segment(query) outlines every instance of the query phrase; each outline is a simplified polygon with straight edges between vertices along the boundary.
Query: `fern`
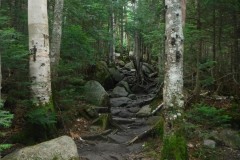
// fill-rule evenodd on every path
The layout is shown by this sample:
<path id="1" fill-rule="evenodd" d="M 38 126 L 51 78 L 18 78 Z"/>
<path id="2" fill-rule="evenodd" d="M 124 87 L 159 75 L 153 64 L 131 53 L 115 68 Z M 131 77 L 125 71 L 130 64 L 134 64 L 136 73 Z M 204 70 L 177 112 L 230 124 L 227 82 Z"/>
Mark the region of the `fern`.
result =
<path id="1" fill-rule="evenodd" d="M 11 121 L 13 118 L 13 114 L 12 114 L 8 111 L 6 111 L 2 110 L 3 106 L 3 104 L 1 100 L 0 103 L 0 126 L 4 127 L 6 128 L 11 126 Z M 0 152 L 11 147 L 11 144 L 0 144 Z M 4 135 L 4 133 L 2 132 L 0 132 L 1 135 Z"/>
<path id="2" fill-rule="evenodd" d="M 225 114 L 223 109 L 219 109 L 215 108 L 215 107 L 200 103 L 201 104 L 197 104 L 193 105 L 193 108 L 187 115 L 188 118 L 193 121 L 203 125 L 207 125 L 212 127 L 214 126 L 225 125 L 229 123 L 231 119 L 231 117 Z"/>
<path id="3" fill-rule="evenodd" d="M 57 121 L 56 120 L 56 114 L 52 112 L 50 112 L 43 108 L 37 108 L 31 111 L 27 114 L 27 119 L 29 123 L 34 124 L 45 127 L 45 128 L 50 127 L 52 126 L 50 125 L 54 125 Z"/>

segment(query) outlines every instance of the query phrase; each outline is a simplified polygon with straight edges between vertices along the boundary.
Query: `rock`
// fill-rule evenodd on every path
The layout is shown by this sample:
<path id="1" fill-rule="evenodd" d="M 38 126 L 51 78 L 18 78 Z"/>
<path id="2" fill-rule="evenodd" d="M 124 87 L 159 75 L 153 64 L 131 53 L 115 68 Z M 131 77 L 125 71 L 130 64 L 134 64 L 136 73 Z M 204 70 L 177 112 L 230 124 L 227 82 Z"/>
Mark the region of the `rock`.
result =
<path id="1" fill-rule="evenodd" d="M 145 105 L 147 106 L 143 106 L 140 110 L 140 111 L 136 113 L 137 117 L 146 117 L 150 115 L 151 113 L 151 109 L 150 105 Z"/>
<path id="2" fill-rule="evenodd" d="M 146 123 L 150 125 L 154 125 L 160 121 L 161 117 L 162 116 L 152 116 L 148 118 L 146 122 Z"/>
<path id="3" fill-rule="evenodd" d="M 118 86 L 114 88 L 112 92 L 111 96 L 115 98 L 118 97 L 127 97 L 129 93 L 128 93 L 124 87 L 120 87 Z"/>
<path id="4" fill-rule="evenodd" d="M 108 89 L 113 88 L 114 84 L 113 80 L 107 66 L 106 62 L 102 61 L 100 61 L 96 63 L 96 67 L 94 75 L 94 77 L 92 77 L 92 79 L 97 81 L 104 86 L 104 88 Z"/>
<path id="5" fill-rule="evenodd" d="M 128 70 L 134 69 L 134 65 L 132 61 L 128 63 L 123 67 L 126 68 Z"/>
<path id="6" fill-rule="evenodd" d="M 124 78 L 123 75 L 119 72 L 120 71 L 115 68 L 110 68 L 107 70 L 109 70 L 111 77 L 117 82 L 119 82 Z"/>
<path id="7" fill-rule="evenodd" d="M 115 116 L 117 116 L 121 111 L 121 109 L 119 108 L 111 108 L 111 114 Z"/>
<path id="8" fill-rule="evenodd" d="M 240 136 L 238 132 L 230 129 L 225 129 L 221 131 L 218 135 L 218 140 L 219 140 L 225 144 L 225 145 L 235 149 L 240 149 Z"/>
<path id="9" fill-rule="evenodd" d="M 214 149 L 216 146 L 216 142 L 212 140 L 206 139 L 208 140 L 204 140 L 203 145 L 209 148 L 210 148 Z"/>
<path id="10" fill-rule="evenodd" d="M 136 100 L 137 98 L 138 97 L 134 94 L 129 94 L 128 97 L 133 100 Z"/>
<path id="11" fill-rule="evenodd" d="M 125 66 L 125 62 L 121 60 L 118 60 L 117 63 L 120 67 L 124 67 Z"/>
<path id="12" fill-rule="evenodd" d="M 97 106 L 108 106 L 109 104 L 109 96 L 107 92 L 105 90 L 101 85 L 99 82 L 95 81 L 91 80 L 93 81 L 89 81 L 85 84 L 84 89 L 84 94 L 86 101 L 87 101 Z"/>
<path id="13" fill-rule="evenodd" d="M 132 113 L 137 113 L 140 109 L 140 107 L 130 107 L 132 108 L 128 108 L 128 111 Z"/>
<path id="14" fill-rule="evenodd" d="M 145 92 L 145 88 L 144 87 L 137 84 L 136 84 L 130 89 L 134 92 L 132 93 L 144 93 Z"/>
<path id="15" fill-rule="evenodd" d="M 134 115 L 134 114 L 129 112 L 125 110 L 122 111 L 117 115 L 122 118 L 127 118 L 135 116 Z"/>
<path id="16" fill-rule="evenodd" d="M 48 141 L 32 146 L 23 148 L 12 153 L 2 158 L 2 160 L 51 160 L 55 159 L 60 160 L 67 160 L 79 157 L 76 144 L 75 143 L 70 137 L 66 136 L 61 136 L 61 137 Z"/>
<path id="17" fill-rule="evenodd" d="M 122 55 L 119 53 L 118 53 L 115 52 L 114 54 L 116 58 L 118 58 Z"/>
<path id="18" fill-rule="evenodd" d="M 111 98 L 110 101 L 110 105 L 113 107 L 121 107 L 127 104 L 131 101 L 131 99 L 127 97 L 121 97 L 117 98 Z"/>
<path id="19" fill-rule="evenodd" d="M 154 68 L 149 64 L 147 63 L 143 63 L 142 68 L 143 72 L 146 74 L 150 74 L 154 72 Z"/>
<path id="20" fill-rule="evenodd" d="M 128 93 L 132 93 L 131 92 L 128 82 L 127 82 L 123 80 L 121 81 L 117 84 L 117 86 L 124 87 Z"/>

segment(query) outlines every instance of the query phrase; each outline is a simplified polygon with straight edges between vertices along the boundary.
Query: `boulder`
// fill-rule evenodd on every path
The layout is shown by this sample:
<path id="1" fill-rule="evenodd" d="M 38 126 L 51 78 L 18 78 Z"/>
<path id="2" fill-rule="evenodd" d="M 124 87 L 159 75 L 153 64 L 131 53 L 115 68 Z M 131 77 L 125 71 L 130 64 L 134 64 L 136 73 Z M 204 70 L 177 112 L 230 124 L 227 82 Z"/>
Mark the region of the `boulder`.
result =
<path id="1" fill-rule="evenodd" d="M 137 96 L 134 94 L 129 94 L 128 97 L 133 100 L 137 100 Z"/>
<path id="2" fill-rule="evenodd" d="M 206 139 L 208 140 L 204 140 L 203 145 L 206 147 L 214 149 L 216 146 L 216 142 L 212 140 Z"/>
<path id="3" fill-rule="evenodd" d="M 114 84 L 112 77 L 108 69 L 108 67 L 106 63 L 107 62 L 101 61 L 100 61 L 96 63 L 96 67 L 94 75 L 94 77 L 92 77 L 92 79 L 97 81 L 105 87 L 103 88 L 111 89 L 109 88 L 113 88 Z"/>
<path id="4" fill-rule="evenodd" d="M 2 160 L 51 160 L 55 159 L 60 160 L 67 160 L 76 158 L 77 159 L 79 157 L 76 144 L 75 143 L 70 137 L 66 136 L 61 136 L 61 137 L 48 141 L 32 146 L 23 148 L 12 153 L 2 158 Z"/>
<path id="5" fill-rule="evenodd" d="M 129 93 L 128 93 L 124 87 L 120 87 L 118 86 L 114 88 L 112 92 L 112 97 L 127 97 Z"/>
<path id="6" fill-rule="evenodd" d="M 108 69 L 111 76 L 116 82 L 120 82 L 124 77 L 123 76 L 119 71 L 118 69 L 114 68 L 110 68 Z"/>
<path id="7" fill-rule="evenodd" d="M 99 82 L 91 80 L 92 81 L 88 81 L 85 85 L 84 88 L 84 92 L 85 100 L 92 104 L 96 105 L 97 106 L 108 106 L 109 104 L 109 96 L 108 94 Z"/>
<path id="8" fill-rule="evenodd" d="M 131 100 L 130 98 L 126 97 L 121 97 L 117 98 L 111 98 L 110 101 L 110 105 L 113 107 L 121 107 L 128 104 Z"/>
<path id="9" fill-rule="evenodd" d="M 142 68 L 142 69 L 145 74 L 150 74 L 155 72 L 154 68 L 149 64 L 148 63 L 143 63 Z"/>
<path id="10" fill-rule="evenodd" d="M 143 106 L 136 114 L 137 117 L 146 117 L 150 115 L 151 113 L 151 109 L 150 105 L 145 105 L 147 106 Z"/>
<path id="11" fill-rule="evenodd" d="M 117 63 L 120 67 L 124 67 L 125 66 L 125 62 L 121 60 L 118 60 Z"/>
<path id="12" fill-rule="evenodd" d="M 121 81 L 117 84 L 117 86 L 124 87 L 128 93 L 132 93 L 131 92 L 128 82 L 127 82 L 123 80 Z"/>
<path id="13" fill-rule="evenodd" d="M 128 63 L 123 67 L 126 68 L 128 70 L 134 69 L 134 65 L 132 61 Z"/>

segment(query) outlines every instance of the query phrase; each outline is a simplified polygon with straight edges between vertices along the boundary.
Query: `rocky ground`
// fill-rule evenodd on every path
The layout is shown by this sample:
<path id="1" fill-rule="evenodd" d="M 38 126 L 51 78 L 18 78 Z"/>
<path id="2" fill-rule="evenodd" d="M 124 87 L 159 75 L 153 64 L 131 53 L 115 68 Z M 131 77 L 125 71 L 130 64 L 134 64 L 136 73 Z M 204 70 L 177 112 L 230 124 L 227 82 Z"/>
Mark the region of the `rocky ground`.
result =
<path id="1" fill-rule="evenodd" d="M 95 121 L 88 121 L 83 118 L 78 118 L 72 124 L 69 130 L 63 133 L 69 135 L 75 142 L 80 159 L 85 160 L 158 160 L 161 149 L 161 142 L 159 138 L 152 136 L 151 132 L 154 126 L 160 119 L 159 113 L 161 112 L 162 103 L 160 98 L 156 98 L 162 86 L 157 77 L 154 67 L 146 63 L 143 64 L 143 70 L 144 80 L 142 84 L 137 83 L 135 75 L 136 71 L 132 63 L 122 64 L 114 68 L 107 69 L 103 61 L 100 65 L 100 71 L 105 72 L 98 75 L 106 79 L 98 82 L 93 80 L 86 83 L 85 89 L 86 100 L 95 105 L 85 105 L 85 111 L 91 118 L 99 114 L 104 115 L 111 113 L 111 124 L 104 127 Z M 207 128 L 206 126 L 192 123 L 187 123 L 188 135 L 194 135 L 188 139 L 189 160 L 240 160 L 240 135 L 238 131 L 227 128 L 217 127 L 219 128 Z M 227 99 L 221 100 L 220 96 L 221 101 L 217 106 L 225 105 Z M 110 81 L 103 83 L 104 81 L 109 80 L 109 76 L 104 77 L 105 73 L 110 73 Z M 219 97 L 211 99 L 214 103 L 219 102 Z"/>
<path id="2" fill-rule="evenodd" d="M 153 99 L 156 95 L 158 90 L 157 84 L 156 73 L 154 78 L 153 74 L 155 73 L 151 66 L 147 64 L 145 64 L 144 74 L 149 76 L 152 80 L 146 85 L 141 86 L 136 84 L 135 75 L 135 71 L 133 68 L 132 64 L 128 64 L 123 68 L 118 68 L 120 72 L 116 71 L 111 71 L 111 72 L 115 80 L 120 80 L 117 84 L 112 90 L 108 91 L 110 96 L 110 102 L 112 119 L 114 124 L 117 124 L 117 129 L 109 130 L 109 133 L 102 134 L 95 136 L 90 136 L 80 137 L 84 140 L 76 140 L 77 144 L 79 153 L 83 159 L 94 160 L 110 160 L 141 159 L 145 158 L 139 154 L 143 151 L 144 145 L 144 141 L 134 141 L 137 137 L 142 135 L 144 132 L 148 131 L 152 128 L 153 124 L 159 120 L 159 117 L 151 115 L 152 114 L 152 110 L 149 104 Z"/>

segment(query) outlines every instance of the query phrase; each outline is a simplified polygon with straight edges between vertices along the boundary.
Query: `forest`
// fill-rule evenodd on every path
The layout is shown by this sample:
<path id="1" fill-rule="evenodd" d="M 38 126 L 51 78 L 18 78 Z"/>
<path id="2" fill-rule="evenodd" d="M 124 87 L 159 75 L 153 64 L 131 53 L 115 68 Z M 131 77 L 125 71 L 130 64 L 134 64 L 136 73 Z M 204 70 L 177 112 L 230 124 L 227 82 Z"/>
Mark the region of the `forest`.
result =
<path id="1" fill-rule="evenodd" d="M 9 160 L 119 160 L 240 160 L 240 0 L 234 0 L 0 0 L 0 159 Z"/>

